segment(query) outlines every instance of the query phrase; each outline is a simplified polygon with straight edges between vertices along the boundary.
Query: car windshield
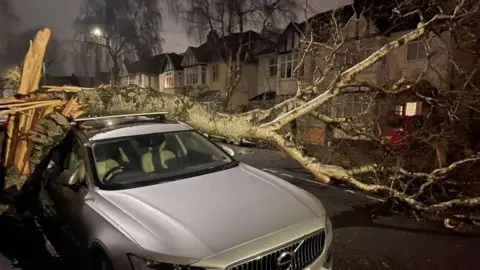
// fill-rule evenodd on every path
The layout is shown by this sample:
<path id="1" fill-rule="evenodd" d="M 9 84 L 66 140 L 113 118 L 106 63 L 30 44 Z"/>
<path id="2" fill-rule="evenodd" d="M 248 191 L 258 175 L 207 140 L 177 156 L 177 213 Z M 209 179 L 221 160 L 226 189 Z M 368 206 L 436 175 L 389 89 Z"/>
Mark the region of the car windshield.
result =
<path id="1" fill-rule="evenodd" d="M 114 189 L 136 187 L 154 184 L 165 181 L 177 180 L 224 169 L 236 163 L 231 157 L 203 136 L 195 131 L 181 131 L 179 132 L 159 133 L 127 137 L 94 143 L 93 150 L 97 177 L 100 187 Z"/>

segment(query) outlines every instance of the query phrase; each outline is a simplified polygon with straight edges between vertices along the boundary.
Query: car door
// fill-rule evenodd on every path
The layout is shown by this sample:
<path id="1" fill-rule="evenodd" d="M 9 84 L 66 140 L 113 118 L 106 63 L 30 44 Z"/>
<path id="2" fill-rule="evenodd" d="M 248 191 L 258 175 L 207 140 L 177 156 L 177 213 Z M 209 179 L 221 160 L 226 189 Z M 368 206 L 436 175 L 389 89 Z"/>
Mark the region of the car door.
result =
<path id="1" fill-rule="evenodd" d="M 76 245 L 80 245 L 84 244 L 86 236 L 84 225 L 85 223 L 82 217 L 83 209 L 85 205 L 85 198 L 88 192 L 88 182 L 85 167 L 85 154 L 82 142 L 78 137 L 72 135 L 66 139 L 61 147 L 55 152 L 50 165 L 50 174 L 47 176 L 48 182 L 45 189 L 51 203 L 56 216 L 61 224 L 64 231 Z M 78 183 L 73 186 L 66 186 L 58 181 L 60 175 L 64 170 L 79 169 L 81 170 Z"/>

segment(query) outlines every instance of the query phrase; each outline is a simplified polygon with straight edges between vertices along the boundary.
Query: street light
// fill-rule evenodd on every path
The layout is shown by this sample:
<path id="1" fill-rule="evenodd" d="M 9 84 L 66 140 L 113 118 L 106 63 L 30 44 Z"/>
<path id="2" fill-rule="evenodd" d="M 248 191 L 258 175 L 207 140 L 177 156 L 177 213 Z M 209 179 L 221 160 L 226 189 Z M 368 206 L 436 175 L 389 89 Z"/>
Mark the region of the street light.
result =
<path id="1" fill-rule="evenodd" d="M 93 35 L 98 37 L 102 36 L 102 30 L 100 28 L 96 27 L 92 30 L 92 33 Z"/>

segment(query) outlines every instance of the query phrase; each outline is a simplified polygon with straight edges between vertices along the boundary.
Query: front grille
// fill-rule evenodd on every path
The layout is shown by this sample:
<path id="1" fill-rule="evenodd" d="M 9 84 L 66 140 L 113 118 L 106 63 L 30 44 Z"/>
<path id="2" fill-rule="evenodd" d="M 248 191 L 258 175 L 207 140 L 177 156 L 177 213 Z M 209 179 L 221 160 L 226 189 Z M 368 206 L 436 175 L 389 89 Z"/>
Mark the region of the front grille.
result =
<path id="1" fill-rule="evenodd" d="M 304 239 L 298 241 L 285 247 L 241 264 L 228 268 L 228 270 L 299 270 L 304 268 L 315 261 L 323 252 L 325 239 L 325 231 L 322 230 Z M 285 263 L 279 266 L 278 261 L 280 257 L 285 252 L 291 252 L 293 259 L 291 264 Z"/>

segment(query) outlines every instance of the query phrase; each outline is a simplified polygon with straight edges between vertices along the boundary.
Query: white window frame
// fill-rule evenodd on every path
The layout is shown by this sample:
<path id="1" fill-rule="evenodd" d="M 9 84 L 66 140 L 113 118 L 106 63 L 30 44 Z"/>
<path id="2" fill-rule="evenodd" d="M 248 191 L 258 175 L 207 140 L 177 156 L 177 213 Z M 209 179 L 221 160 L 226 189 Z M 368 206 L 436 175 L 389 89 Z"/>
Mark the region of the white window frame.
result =
<path id="1" fill-rule="evenodd" d="M 369 108 L 369 103 L 365 101 L 363 97 L 364 93 L 344 93 L 346 94 L 341 94 L 337 96 L 332 99 L 332 106 L 330 106 L 330 113 L 333 118 L 349 118 L 358 117 L 366 113 Z M 358 111 L 355 110 L 358 109 Z"/>
<path id="2" fill-rule="evenodd" d="M 402 116 L 404 116 L 405 112 L 404 108 L 405 110 L 405 108 L 403 104 L 401 105 L 396 105 L 395 108 L 395 112 L 394 110 L 395 115 Z"/>
<path id="3" fill-rule="evenodd" d="M 278 61 L 277 57 L 269 57 L 268 60 L 268 73 L 269 77 L 276 77 L 278 72 Z"/>
<path id="4" fill-rule="evenodd" d="M 175 87 L 175 72 L 173 71 L 169 71 L 164 73 L 164 88 L 171 88 Z M 170 84 L 169 82 L 170 80 Z"/>
<path id="5" fill-rule="evenodd" d="M 303 53 L 301 52 L 292 52 L 294 53 L 284 54 L 279 56 L 280 68 L 280 78 L 283 79 L 289 79 L 293 78 L 293 72 L 296 67 L 300 61 L 300 59 L 303 55 Z M 297 70 L 297 77 L 303 77 L 304 75 L 304 65 L 302 62 L 302 64 Z M 290 74 L 287 73 L 290 68 Z"/>
<path id="6" fill-rule="evenodd" d="M 407 61 L 414 61 L 419 60 L 426 59 L 426 53 L 425 46 L 422 41 L 416 40 L 418 41 L 413 41 L 408 43 L 407 46 L 407 53 L 406 58 L 407 56 Z M 410 59 L 411 51 L 411 50 L 415 50 L 414 54 L 415 56 L 411 58 Z"/>
<path id="7" fill-rule="evenodd" d="M 184 69 L 185 77 L 185 85 L 195 85 L 199 84 L 199 78 L 198 66 L 194 66 L 192 67 L 188 67 Z"/>

